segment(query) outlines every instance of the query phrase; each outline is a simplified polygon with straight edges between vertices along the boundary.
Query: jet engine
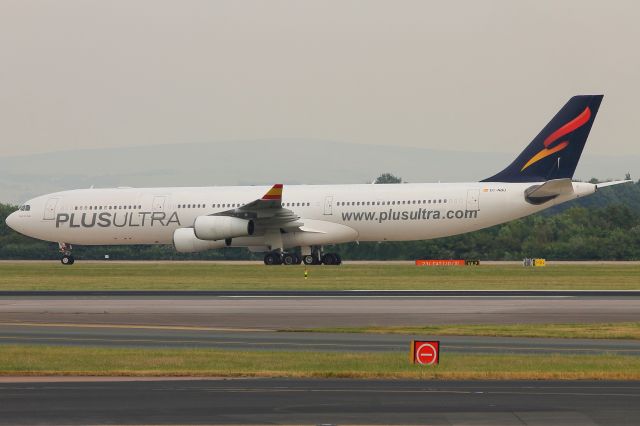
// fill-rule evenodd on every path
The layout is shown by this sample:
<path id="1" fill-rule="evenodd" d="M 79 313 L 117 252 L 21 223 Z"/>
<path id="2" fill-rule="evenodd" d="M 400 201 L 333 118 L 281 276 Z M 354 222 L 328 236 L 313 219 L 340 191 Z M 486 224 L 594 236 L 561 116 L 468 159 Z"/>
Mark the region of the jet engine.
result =
<path id="1" fill-rule="evenodd" d="M 251 236 L 254 232 L 254 221 L 226 216 L 199 216 L 195 219 L 194 226 L 194 230 L 195 236 L 201 240 L 225 240 L 237 237 Z"/>
<path id="2" fill-rule="evenodd" d="M 176 251 L 183 253 L 188 253 L 204 251 L 212 249 L 216 249 L 224 247 L 226 245 L 224 241 L 207 241 L 196 238 L 193 228 L 179 228 L 174 231 L 173 240 Z"/>

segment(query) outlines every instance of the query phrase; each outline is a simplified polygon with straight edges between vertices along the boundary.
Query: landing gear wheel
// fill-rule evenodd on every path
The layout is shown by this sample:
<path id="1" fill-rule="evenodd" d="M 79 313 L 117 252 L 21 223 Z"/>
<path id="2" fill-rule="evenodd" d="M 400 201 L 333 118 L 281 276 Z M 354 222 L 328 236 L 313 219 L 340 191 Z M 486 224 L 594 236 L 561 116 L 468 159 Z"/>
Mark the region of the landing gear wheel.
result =
<path id="1" fill-rule="evenodd" d="M 322 256 L 322 263 L 325 265 L 335 265 L 337 261 L 336 257 L 331 253 L 327 253 Z"/>
<path id="2" fill-rule="evenodd" d="M 340 265 L 342 262 L 341 256 L 335 253 L 328 253 L 322 256 L 322 263 L 326 265 Z"/>
<path id="3" fill-rule="evenodd" d="M 278 265 L 282 264 L 283 260 L 282 256 L 280 253 L 274 252 L 268 252 L 264 257 L 264 264 L 267 265 Z"/>
<path id="4" fill-rule="evenodd" d="M 74 262 L 74 257 L 70 255 L 63 255 L 60 261 L 64 265 L 72 265 Z"/>
<path id="5" fill-rule="evenodd" d="M 314 256 L 310 255 L 306 255 L 304 256 L 303 256 L 302 260 L 305 265 L 312 265 L 317 264 L 316 259 Z"/>
<path id="6" fill-rule="evenodd" d="M 291 265 L 298 264 L 301 262 L 296 254 L 288 253 L 287 253 L 283 255 L 282 259 L 282 263 L 285 265 Z"/>

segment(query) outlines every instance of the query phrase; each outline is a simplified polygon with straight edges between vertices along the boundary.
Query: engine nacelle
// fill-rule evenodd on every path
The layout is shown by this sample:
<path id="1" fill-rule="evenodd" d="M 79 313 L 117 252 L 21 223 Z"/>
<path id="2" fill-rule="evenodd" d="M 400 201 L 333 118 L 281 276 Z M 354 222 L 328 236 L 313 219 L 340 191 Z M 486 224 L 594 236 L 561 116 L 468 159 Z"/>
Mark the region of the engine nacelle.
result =
<path id="1" fill-rule="evenodd" d="M 201 240 L 222 240 L 240 237 L 251 236 L 254 232 L 254 221 L 226 216 L 199 216 L 195 219 L 194 226 L 195 236 Z"/>
<path id="2" fill-rule="evenodd" d="M 193 228 L 179 228 L 174 231 L 173 240 L 176 251 L 183 253 L 187 253 L 198 252 L 225 247 L 225 241 L 207 241 L 196 238 Z"/>

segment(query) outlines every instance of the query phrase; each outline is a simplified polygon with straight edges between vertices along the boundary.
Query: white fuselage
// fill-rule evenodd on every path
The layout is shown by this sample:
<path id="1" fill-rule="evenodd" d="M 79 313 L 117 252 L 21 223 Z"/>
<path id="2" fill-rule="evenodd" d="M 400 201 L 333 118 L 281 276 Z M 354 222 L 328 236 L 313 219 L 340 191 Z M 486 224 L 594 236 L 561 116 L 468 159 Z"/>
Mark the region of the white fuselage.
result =
<path id="1" fill-rule="evenodd" d="M 524 191 L 537 183 L 474 183 L 319 185 L 286 185 L 282 197 L 283 207 L 294 212 L 309 232 L 282 233 L 284 247 L 328 244 L 352 241 L 391 241 L 424 240 L 469 232 L 513 220 L 595 191 L 595 184 L 573 183 L 574 192 L 537 205 L 526 202 Z M 93 245 L 150 244 L 172 244 L 175 229 L 192 227 L 196 217 L 227 211 L 258 199 L 268 190 L 269 186 L 235 186 L 231 187 L 139 188 L 89 189 L 66 191 L 41 196 L 28 201 L 29 210 L 14 212 L 6 221 L 12 228 L 26 235 L 43 240 L 70 244 Z M 269 244 L 259 231 L 254 236 L 234 238 L 230 245 L 250 247 L 255 250 L 269 250 Z"/>

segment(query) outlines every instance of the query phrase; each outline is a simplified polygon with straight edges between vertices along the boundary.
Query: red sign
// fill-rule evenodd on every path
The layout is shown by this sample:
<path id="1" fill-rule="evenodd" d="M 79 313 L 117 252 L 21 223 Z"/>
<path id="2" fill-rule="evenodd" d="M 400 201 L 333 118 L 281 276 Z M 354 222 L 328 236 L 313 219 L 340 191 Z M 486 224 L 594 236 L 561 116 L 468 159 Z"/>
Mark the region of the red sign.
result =
<path id="1" fill-rule="evenodd" d="M 448 260 L 421 259 L 415 261 L 416 266 L 465 266 L 465 260 L 452 259 Z"/>
<path id="2" fill-rule="evenodd" d="M 415 341 L 415 340 L 411 342 L 412 361 L 414 364 L 427 365 L 435 365 L 439 363 L 439 341 Z"/>

